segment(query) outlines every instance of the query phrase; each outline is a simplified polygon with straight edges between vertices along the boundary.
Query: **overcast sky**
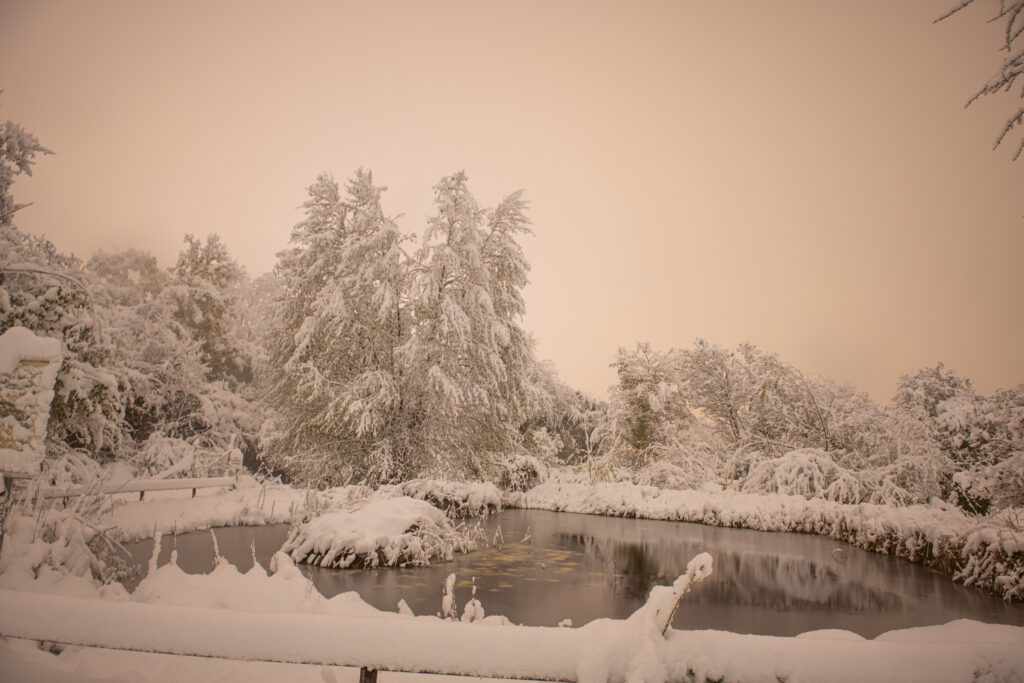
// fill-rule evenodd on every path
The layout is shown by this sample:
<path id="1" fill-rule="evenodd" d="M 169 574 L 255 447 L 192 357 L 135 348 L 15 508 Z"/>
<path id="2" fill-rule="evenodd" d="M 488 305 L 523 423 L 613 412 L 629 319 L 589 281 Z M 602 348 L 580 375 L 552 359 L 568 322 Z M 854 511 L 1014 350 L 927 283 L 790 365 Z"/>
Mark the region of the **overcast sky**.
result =
<path id="1" fill-rule="evenodd" d="M 999 66 L 999 25 L 988 24 L 990 0 L 936 26 L 932 23 L 954 0 L 575 2 L 64 2 L 0 0 L 0 117 L 21 122 L 55 152 L 14 185 L 17 200 L 34 202 L 15 219 L 21 230 L 48 236 L 59 248 L 86 258 L 98 249 L 146 248 L 170 266 L 186 233 L 218 233 L 252 276 L 270 270 L 300 215 L 306 187 L 324 170 L 342 181 L 361 165 L 389 188 L 384 205 L 406 231 L 421 231 L 431 208 L 432 186 L 443 176 L 464 168 L 480 204 L 489 206 L 516 189 L 525 188 L 535 232 L 524 244 L 532 269 L 525 324 L 570 384 L 601 396 L 615 379 L 608 366 L 617 347 L 648 341 L 656 348 L 689 346 L 698 335 L 725 346 L 750 341 L 805 370 L 854 384 L 887 402 L 899 374 L 943 360 L 985 391 L 1024 382 L 1024 161 L 1012 163 L 1010 146 L 990 151 L 1000 123 L 1018 102 L 1015 93 L 963 108 L 965 101 Z"/>

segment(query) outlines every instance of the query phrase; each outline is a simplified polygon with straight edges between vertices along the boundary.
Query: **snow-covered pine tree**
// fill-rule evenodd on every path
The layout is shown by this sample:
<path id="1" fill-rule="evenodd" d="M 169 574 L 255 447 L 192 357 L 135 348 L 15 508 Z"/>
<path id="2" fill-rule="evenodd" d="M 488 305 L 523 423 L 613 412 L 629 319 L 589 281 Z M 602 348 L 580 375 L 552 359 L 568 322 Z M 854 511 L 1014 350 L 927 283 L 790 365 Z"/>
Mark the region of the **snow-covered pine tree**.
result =
<path id="1" fill-rule="evenodd" d="M 0 227 L 12 225 L 14 213 L 25 206 L 16 204 L 10 190 L 16 176 L 22 174 L 31 176 L 36 155 L 53 154 L 50 150 L 41 145 L 37 137 L 23 129 L 20 124 L 8 120 L 0 126 Z"/>
<path id="2" fill-rule="evenodd" d="M 313 485 L 334 484 L 354 477 L 378 481 L 390 479 L 406 468 L 398 416 L 402 404 L 394 351 L 407 331 L 402 316 L 402 299 L 406 273 L 400 245 L 404 238 L 380 207 L 381 188 L 374 186 L 371 172 L 359 170 L 347 187 L 347 197 L 342 198 L 336 181 L 324 174 L 310 187 L 305 219 L 292 230 L 292 248 L 280 254 L 277 270 L 285 289 L 271 331 L 267 378 L 276 414 L 263 431 L 268 460 L 302 482 Z"/>
<path id="3" fill-rule="evenodd" d="M 526 282 L 527 263 L 514 236 L 526 230 L 525 204 L 519 193 L 513 194 L 491 211 L 481 210 L 468 188 L 466 173 L 460 172 L 443 179 L 435 188 L 436 215 L 430 219 L 421 250 L 411 296 L 416 327 L 400 351 L 405 383 L 409 434 L 431 460 L 430 467 L 436 474 L 478 473 L 486 467 L 489 455 L 509 453 L 519 442 L 518 428 L 526 416 L 530 388 L 529 371 L 534 362 L 532 341 L 517 323 L 524 308 L 521 291 Z"/>
<path id="4" fill-rule="evenodd" d="M 352 365 L 350 374 L 343 379 L 331 410 L 353 429 L 357 438 L 371 444 L 361 463 L 361 477 L 372 482 L 381 482 L 412 473 L 413 454 L 400 417 L 403 409 L 401 371 L 396 359 L 396 349 L 408 335 L 412 320 L 403 319 L 403 299 L 407 289 L 408 271 L 401 244 L 409 238 L 400 233 L 394 220 L 384 215 L 381 205 L 381 193 L 387 188 L 374 186 L 371 172 L 360 169 L 347 185 L 346 234 L 336 275 L 338 289 L 343 295 L 342 308 L 331 315 L 338 335 L 350 344 Z"/>

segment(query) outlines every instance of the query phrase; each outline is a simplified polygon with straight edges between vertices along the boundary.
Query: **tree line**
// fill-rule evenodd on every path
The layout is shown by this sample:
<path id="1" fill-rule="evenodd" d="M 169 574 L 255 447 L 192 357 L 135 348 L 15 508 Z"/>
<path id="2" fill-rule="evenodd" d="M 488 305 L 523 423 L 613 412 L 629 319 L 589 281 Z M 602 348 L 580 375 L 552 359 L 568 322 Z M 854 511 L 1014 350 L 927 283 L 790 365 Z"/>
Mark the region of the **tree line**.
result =
<path id="1" fill-rule="evenodd" d="M 98 252 L 86 261 L 62 253 L 48 240 L 19 231 L 11 185 L 49 150 L 18 125 L 8 121 L 0 130 L 0 331 L 16 325 L 63 340 L 67 355 L 57 379 L 47 441 L 47 474 L 55 484 L 98 476 L 101 464 L 120 463 L 137 475 L 205 474 L 221 468 L 231 451 L 244 451 L 248 464 L 311 486 L 399 481 L 419 476 L 497 478 L 511 459 L 530 470 L 561 464 L 584 466 L 592 478 L 623 478 L 677 488 L 709 484 L 818 495 L 846 502 L 911 503 L 939 496 L 973 508 L 1024 503 L 1024 386 L 980 396 L 968 381 L 940 364 L 900 377 L 892 405 L 879 405 L 856 389 L 805 373 L 748 343 L 729 350 L 698 339 L 693 347 L 659 352 L 642 343 L 612 359 L 619 379 L 604 402 L 566 386 L 551 364 L 537 360 L 531 335 L 521 325 L 529 266 L 518 239 L 530 233 L 527 201 L 516 191 L 492 207 L 479 207 L 463 171 L 444 178 L 434 187 L 434 211 L 420 240 L 402 230 L 383 208 L 384 191 L 368 170 L 358 169 L 343 186 L 322 174 L 307 189 L 303 220 L 294 227 L 272 273 L 251 279 L 217 236 L 186 236 L 175 265 L 164 269 L 146 251 Z"/>

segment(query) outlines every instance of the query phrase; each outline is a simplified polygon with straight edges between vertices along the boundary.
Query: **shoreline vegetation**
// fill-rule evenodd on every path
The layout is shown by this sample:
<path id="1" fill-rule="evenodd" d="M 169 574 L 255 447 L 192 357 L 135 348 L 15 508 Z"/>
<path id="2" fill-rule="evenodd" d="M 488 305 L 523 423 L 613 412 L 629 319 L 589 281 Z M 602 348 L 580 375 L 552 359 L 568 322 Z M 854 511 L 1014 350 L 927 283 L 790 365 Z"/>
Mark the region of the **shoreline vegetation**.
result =
<path id="1" fill-rule="evenodd" d="M 424 501 L 445 514 L 453 522 L 466 521 L 507 508 L 537 509 L 628 518 L 686 522 L 770 532 L 806 533 L 829 537 L 861 548 L 938 569 L 964 585 L 977 587 L 1012 602 L 1024 602 L 1024 535 L 1012 510 L 989 517 L 973 517 L 941 501 L 898 508 L 868 503 L 848 504 L 775 493 L 749 493 L 705 487 L 700 490 L 661 489 L 625 481 L 586 483 L 586 472 L 550 473 L 546 480 L 525 491 L 501 491 L 493 484 L 422 479 L 375 489 L 354 485 L 311 491 L 245 477 L 238 489 L 189 498 L 166 495 L 140 502 L 128 496 L 109 497 L 107 510 L 96 522 L 95 527 L 116 527 L 117 541 L 130 541 L 221 526 L 257 526 L 290 522 L 296 527 L 324 515 L 389 499 Z M 374 555 L 387 556 L 383 547 L 374 549 Z M 361 555 L 369 558 L 371 550 L 362 546 Z M 399 537 L 406 529 L 398 529 L 389 539 Z M 448 545 L 459 546 L 453 536 Z"/>

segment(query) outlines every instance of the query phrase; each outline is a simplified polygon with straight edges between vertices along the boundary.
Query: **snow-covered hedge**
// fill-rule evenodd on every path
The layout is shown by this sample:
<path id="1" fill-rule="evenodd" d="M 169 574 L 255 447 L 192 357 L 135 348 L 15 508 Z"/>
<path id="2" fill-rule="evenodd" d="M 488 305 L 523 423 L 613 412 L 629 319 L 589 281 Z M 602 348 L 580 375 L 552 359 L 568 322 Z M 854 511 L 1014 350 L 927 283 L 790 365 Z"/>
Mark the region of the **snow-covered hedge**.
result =
<path id="1" fill-rule="evenodd" d="M 295 561 L 326 567 L 344 568 L 390 566 L 428 566 L 432 558 L 451 559 L 455 551 L 468 552 L 474 546 L 453 524 L 445 514 L 426 501 L 403 496 L 372 500 L 359 507 L 326 512 L 293 529 L 281 550 Z"/>
<path id="2" fill-rule="evenodd" d="M 623 482 L 588 485 L 553 479 L 517 497 L 505 497 L 507 506 L 614 516 L 690 522 L 767 531 L 813 533 L 844 541 L 864 549 L 891 555 L 952 573 L 954 579 L 998 594 L 1007 600 L 1024 601 L 1024 531 L 1019 521 L 1024 521 L 1024 511 L 1007 510 L 996 518 L 974 518 L 938 500 L 928 505 L 912 505 L 900 508 L 866 503 L 854 505 L 792 495 L 699 490 L 675 491 Z"/>

